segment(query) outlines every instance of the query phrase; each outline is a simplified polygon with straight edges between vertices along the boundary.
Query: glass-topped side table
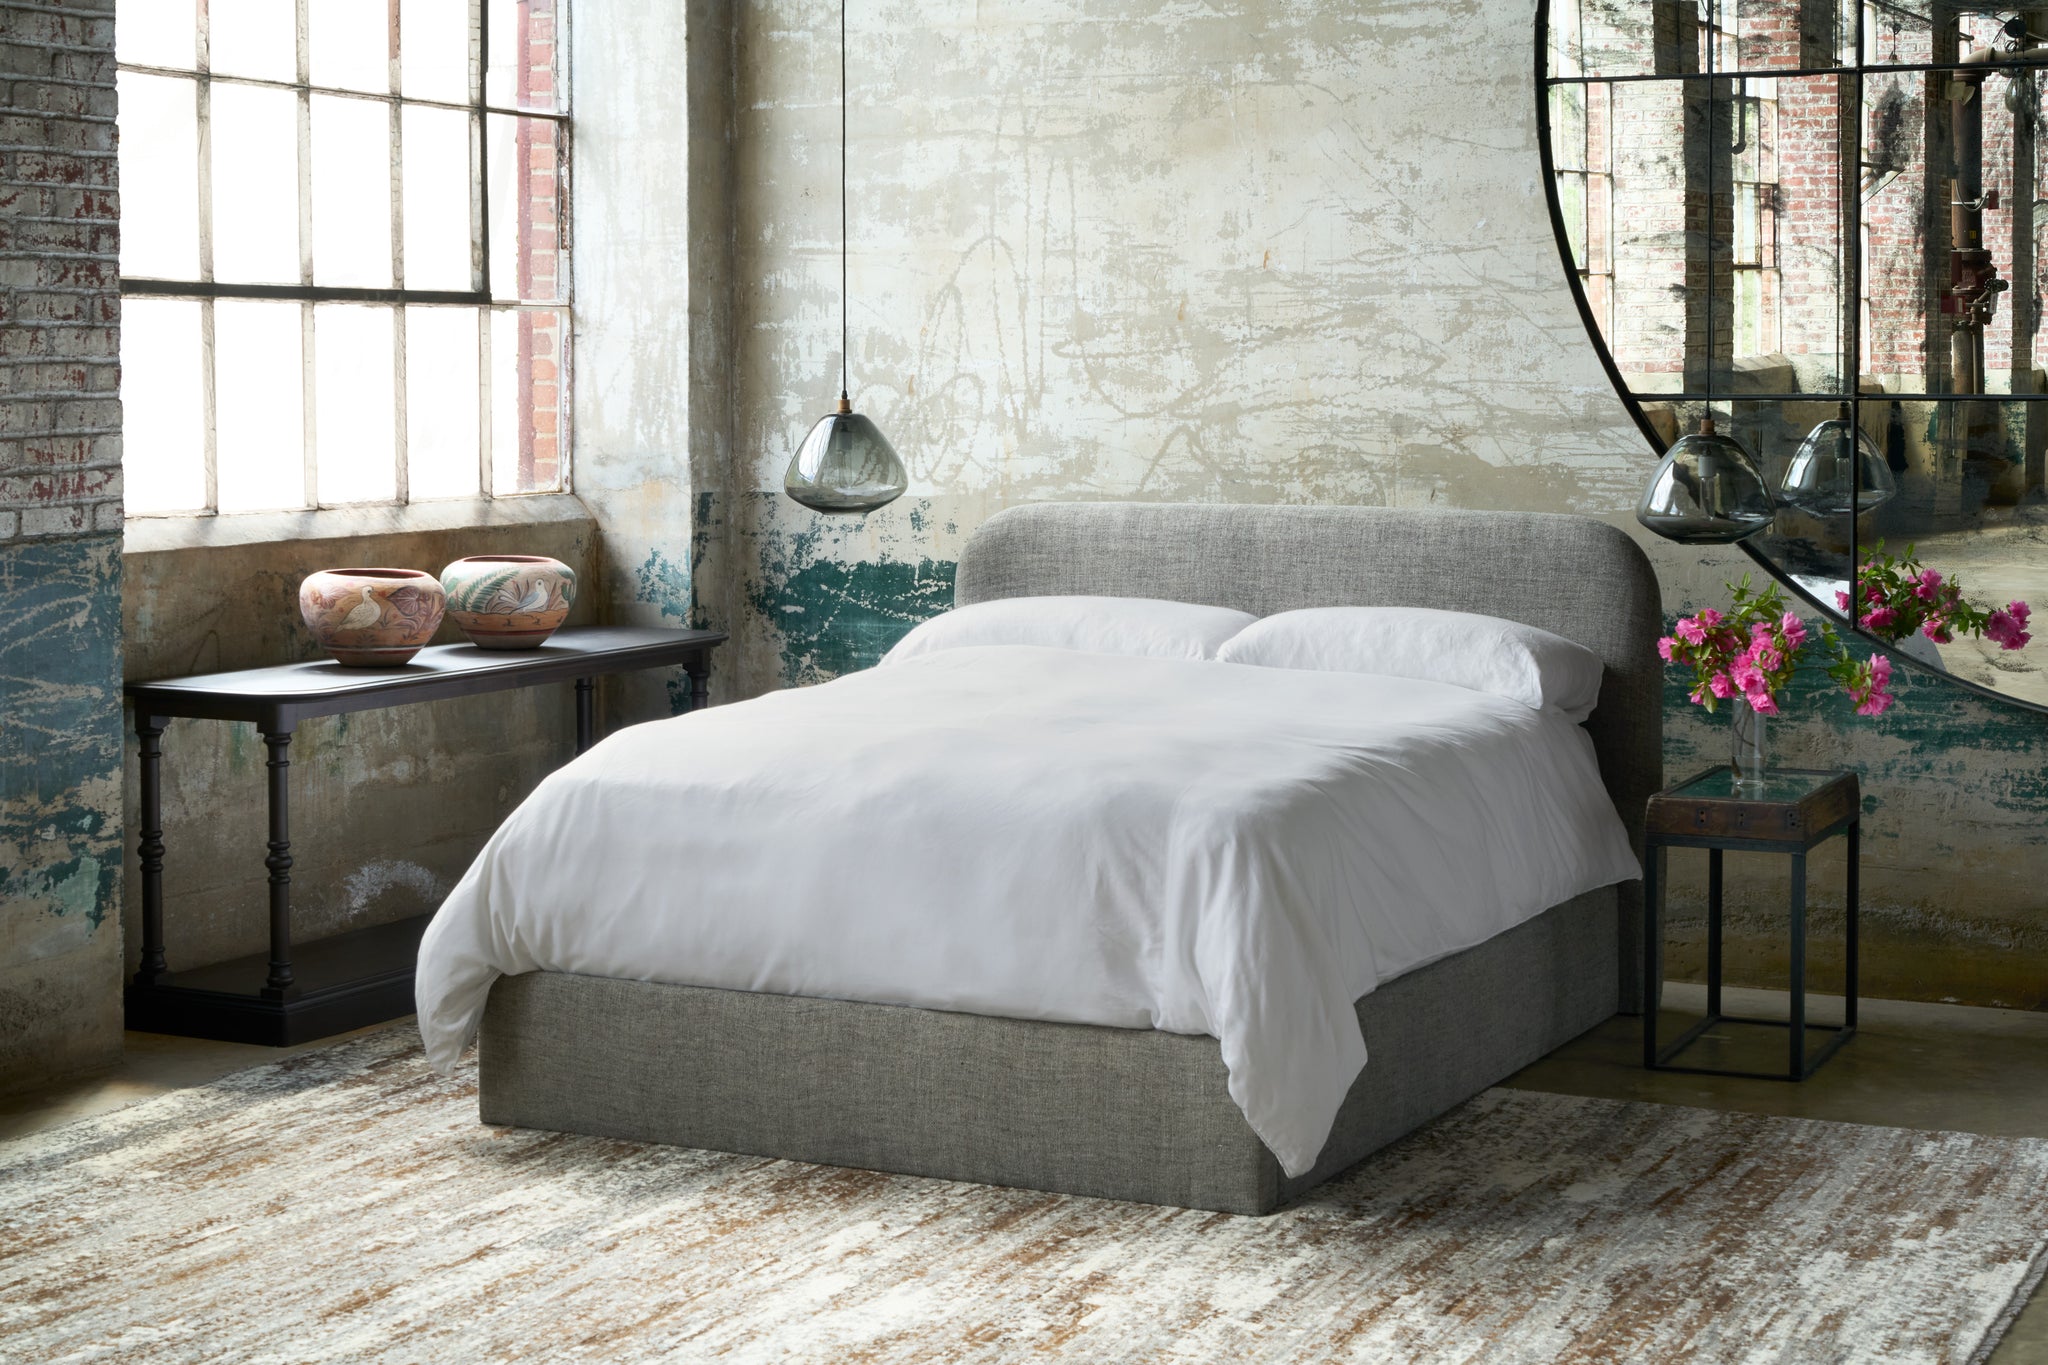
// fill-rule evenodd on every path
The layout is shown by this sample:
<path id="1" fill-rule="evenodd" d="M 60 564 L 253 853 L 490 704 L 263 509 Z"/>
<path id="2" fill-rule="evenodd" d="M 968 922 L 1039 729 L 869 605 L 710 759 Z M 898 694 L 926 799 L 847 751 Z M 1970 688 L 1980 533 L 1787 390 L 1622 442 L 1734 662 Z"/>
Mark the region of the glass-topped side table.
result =
<path id="1" fill-rule="evenodd" d="M 1652 995 L 1644 1014 L 1644 1065 L 1648 1069 L 1804 1081 L 1855 1034 L 1857 1015 L 1860 818 L 1860 785 L 1854 772 L 1779 769 L 1768 772 L 1760 789 L 1737 790 L 1725 763 L 1651 797 L 1646 809 L 1644 880 L 1644 980 Z M 1722 1006 L 1723 853 L 1730 850 L 1778 853 L 1790 856 L 1790 1011 L 1784 1020 L 1725 1015 Z M 1655 993 L 1661 980 L 1662 928 L 1658 854 L 1675 846 L 1709 851 L 1706 1017 L 1660 1048 Z M 1838 833 L 1847 837 L 1846 899 L 1845 1010 L 1840 1026 L 1812 1024 L 1805 1019 L 1807 853 Z M 1678 1064 L 1676 1059 L 1710 1029 L 1724 1022 L 1787 1028 L 1789 1034 L 1786 1071 L 1741 1071 Z M 1809 1056 L 1806 1039 L 1808 1031 L 1833 1033 L 1826 1043 Z"/>

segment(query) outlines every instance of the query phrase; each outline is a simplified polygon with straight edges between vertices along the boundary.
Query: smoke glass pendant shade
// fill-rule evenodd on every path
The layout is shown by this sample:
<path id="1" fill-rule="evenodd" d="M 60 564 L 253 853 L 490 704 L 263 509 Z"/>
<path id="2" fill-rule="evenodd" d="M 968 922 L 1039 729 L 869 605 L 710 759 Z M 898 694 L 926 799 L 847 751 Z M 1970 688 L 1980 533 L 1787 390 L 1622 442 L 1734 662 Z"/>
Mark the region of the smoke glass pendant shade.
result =
<path id="1" fill-rule="evenodd" d="M 828 513 L 868 512 L 883 507 L 904 493 L 908 482 L 906 471 L 890 443 L 869 418 L 852 411 L 850 403 L 843 395 L 836 412 L 818 420 L 794 455 L 785 474 L 785 491 L 792 499 L 813 510 Z"/>
<path id="2" fill-rule="evenodd" d="M 1637 507 L 1637 519 L 1643 526 L 1671 540 L 1686 544 L 1733 543 L 1763 530 L 1773 522 L 1773 501 L 1752 457 L 1737 441 L 1717 433 L 1712 417 L 1704 417 L 1697 432 L 1674 441 L 1657 468 Z"/>
<path id="3" fill-rule="evenodd" d="M 1814 516 L 1823 518 L 1871 510 L 1896 494 L 1896 481 L 1891 469 L 1869 434 L 1854 426 L 1845 404 L 1841 415 L 1817 425 L 1801 443 L 1787 467 L 1778 491 L 1782 501 Z"/>

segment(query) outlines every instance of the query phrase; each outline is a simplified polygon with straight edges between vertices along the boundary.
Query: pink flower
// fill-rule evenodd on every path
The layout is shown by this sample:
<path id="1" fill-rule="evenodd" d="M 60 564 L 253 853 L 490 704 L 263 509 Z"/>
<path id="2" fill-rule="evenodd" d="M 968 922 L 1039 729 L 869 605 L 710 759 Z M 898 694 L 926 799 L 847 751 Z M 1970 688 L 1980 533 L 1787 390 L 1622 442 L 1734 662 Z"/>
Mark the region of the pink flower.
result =
<path id="1" fill-rule="evenodd" d="M 1808 636 L 1802 620 L 1794 612 L 1786 611 L 1781 618 L 1779 628 L 1789 648 L 1796 651 L 1802 646 Z"/>
<path id="2" fill-rule="evenodd" d="M 1922 633 L 1931 641 L 1942 644 L 1951 643 L 1953 637 L 1949 626 L 1945 619 L 1937 615 L 1931 617 L 1923 624 Z"/>
<path id="3" fill-rule="evenodd" d="M 1674 627 L 1674 634 L 1677 639 L 1696 646 L 1705 642 L 1705 631 L 1700 620 L 1693 618 L 1681 618 Z"/>
<path id="4" fill-rule="evenodd" d="M 1666 636 L 1659 639 L 1657 645 L 1658 651 L 1661 658 L 1668 663 L 1672 658 L 1674 648 L 1677 642 L 1674 638 Z"/>
<path id="5" fill-rule="evenodd" d="M 1839 610 L 1846 614 L 1849 610 L 1851 603 L 1850 594 L 1844 590 L 1836 590 L 1835 595 Z"/>
<path id="6" fill-rule="evenodd" d="M 1726 672 L 1716 672 L 1708 682 L 1708 688 L 1716 698 L 1727 699 L 1734 695 L 1737 689 Z"/>
<path id="7" fill-rule="evenodd" d="M 1881 634 L 1890 630 L 1897 622 L 1898 614 L 1892 607 L 1880 606 L 1866 613 L 1862 618 L 1860 624 L 1864 629 Z"/>
<path id="8" fill-rule="evenodd" d="M 1996 609 L 1991 612 L 1984 633 L 2005 650 L 2016 650 L 2025 646 L 2031 638 L 2025 628 L 2029 610 L 2023 602 L 2013 602 L 2003 609 Z"/>
<path id="9" fill-rule="evenodd" d="M 1698 616 L 1698 622 L 1702 627 L 1710 628 L 1720 625 L 1724 619 L 1721 613 L 1713 608 L 1702 609 Z"/>
<path id="10" fill-rule="evenodd" d="M 1895 699 L 1888 690 L 1893 671 L 1891 661 L 1885 655 L 1877 655 L 1863 668 L 1861 681 L 1848 688 L 1857 714 L 1872 717 L 1879 716 L 1893 704 Z"/>
<path id="11" fill-rule="evenodd" d="M 1935 600 L 1936 593 L 1942 582 L 1942 575 L 1936 570 L 1929 568 L 1916 578 L 1912 579 L 1914 595 L 1924 602 L 1931 602 Z"/>
<path id="12" fill-rule="evenodd" d="M 1767 643 L 1761 643 L 1754 648 L 1754 657 L 1756 665 L 1763 670 L 1776 670 L 1783 664 L 1783 657 L 1775 647 Z"/>
<path id="13" fill-rule="evenodd" d="M 1753 710 L 1760 715 L 1777 715 L 1778 709 L 1774 699 L 1770 692 L 1762 688 L 1745 691 L 1744 697 Z"/>

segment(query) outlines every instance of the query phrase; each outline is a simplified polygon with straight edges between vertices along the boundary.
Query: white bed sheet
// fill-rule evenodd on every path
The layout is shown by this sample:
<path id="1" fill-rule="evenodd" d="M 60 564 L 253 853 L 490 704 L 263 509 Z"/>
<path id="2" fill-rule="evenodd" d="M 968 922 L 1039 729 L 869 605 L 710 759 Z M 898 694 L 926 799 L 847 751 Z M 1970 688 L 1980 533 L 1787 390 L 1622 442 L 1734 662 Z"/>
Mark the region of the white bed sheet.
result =
<path id="1" fill-rule="evenodd" d="M 496 976 L 542 970 L 1212 1035 L 1220 1040 L 1232 1097 L 1290 1176 L 1309 1170 L 1366 1055 L 1353 1001 L 1400 973 L 1477 944 L 1568 898 L 1639 874 L 1582 728 L 1509 699 L 1427 681 L 998 645 L 949 651 L 618 732 L 546 779 L 498 830 L 437 914 L 419 950 L 419 1025 L 433 1065 L 450 1070 L 471 1039 Z"/>

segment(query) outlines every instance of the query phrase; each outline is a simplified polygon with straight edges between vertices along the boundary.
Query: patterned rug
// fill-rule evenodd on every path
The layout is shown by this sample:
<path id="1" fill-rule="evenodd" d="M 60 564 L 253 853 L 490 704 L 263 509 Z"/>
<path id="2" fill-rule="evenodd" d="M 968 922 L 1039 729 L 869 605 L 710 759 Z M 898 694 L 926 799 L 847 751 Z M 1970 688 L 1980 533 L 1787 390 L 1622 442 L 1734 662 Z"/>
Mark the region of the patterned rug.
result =
<path id="1" fill-rule="evenodd" d="M 1059 1358 L 1089 1361 L 1656 1362 L 1963 1362 L 1983 1355 L 2038 1271 L 2048 1224 L 2048 1142 L 1887 1129 L 1493 1090 L 1290 1209 L 1261 1220 L 478 1126 L 472 1086 L 431 1075 L 409 1030 L 395 1028 L 0 1147 L 0 1359 L 12 1361 L 468 1361 L 677 1359 L 980 1362 Z"/>

